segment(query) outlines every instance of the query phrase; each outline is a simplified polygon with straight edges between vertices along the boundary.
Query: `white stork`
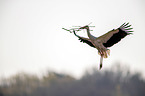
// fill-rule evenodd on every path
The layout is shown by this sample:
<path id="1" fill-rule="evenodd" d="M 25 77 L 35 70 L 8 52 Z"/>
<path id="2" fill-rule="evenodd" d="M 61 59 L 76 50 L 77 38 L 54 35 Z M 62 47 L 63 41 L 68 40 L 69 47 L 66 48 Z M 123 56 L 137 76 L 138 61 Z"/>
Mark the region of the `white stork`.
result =
<path id="1" fill-rule="evenodd" d="M 85 38 L 80 36 L 75 33 L 75 30 L 73 30 L 73 31 L 76 37 L 77 36 L 79 38 L 80 42 L 86 43 L 92 47 L 96 48 L 97 50 L 98 48 L 98 54 L 101 56 L 100 61 L 100 70 L 102 67 L 103 58 L 107 58 L 108 56 L 109 54 L 110 56 L 110 50 L 107 48 L 110 47 L 117 43 L 123 38 L 128 35 L 133 34 L 130 32 L 134 32 L 130 30 L 134 28 L 130 28 L 131 24 L 130 26 L 129 23 L 125 23 L 123 24 L 119 27 L 120 28 L 114 29 L 99 37 L 94 37 L 96 36 L 91 35 L 90 30 L 88 25 L 84 26 L 85 27 L 80 27 L 79 30 L 81 29 L 85 29 L 87 30 L 87 34 L 89 38 Z M 71 30 L 66 30 L 69 31 Z"/>

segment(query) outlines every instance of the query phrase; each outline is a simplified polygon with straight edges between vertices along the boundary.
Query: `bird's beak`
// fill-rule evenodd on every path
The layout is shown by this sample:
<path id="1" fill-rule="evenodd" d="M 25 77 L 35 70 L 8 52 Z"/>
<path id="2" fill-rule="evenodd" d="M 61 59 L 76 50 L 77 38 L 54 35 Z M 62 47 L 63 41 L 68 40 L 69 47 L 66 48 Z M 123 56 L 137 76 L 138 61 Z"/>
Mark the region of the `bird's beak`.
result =
<path id="1" fill-rule="evenodd" d="M 85 29 L 89 26 L 85 25 L 87 26 L 80 27 L 79 29 Z"/>

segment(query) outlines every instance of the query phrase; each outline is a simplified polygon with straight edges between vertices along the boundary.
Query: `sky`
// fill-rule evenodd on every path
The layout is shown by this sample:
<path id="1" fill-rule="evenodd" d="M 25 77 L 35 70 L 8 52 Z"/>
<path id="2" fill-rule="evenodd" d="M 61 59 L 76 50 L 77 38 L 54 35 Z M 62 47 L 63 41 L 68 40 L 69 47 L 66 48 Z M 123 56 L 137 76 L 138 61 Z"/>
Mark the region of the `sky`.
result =
<path id="1" fill-rule="evenodd" d="M 117 29 L 119 26 L 125 22 L 129 22 L 134 29 L 134 34 L 126 37 L 117 44 L 110 48 L 111 52 L 109 58 L 103 60 L 103 67 L 102 71 L 110 67 L 117 62 L 125 66 L 129 66 L 131 71 L 139 71 L 145 76 L 145 38 L 144 39 L 145 34 L 144 30 L 145 22 L 145 0 L 0 0 L 0 77 L 8 77 L 15 74 L 19 72 L 26 72 L 36 74 L 40 74 L 48 70 L 53 70 L 57 72 L 65 72 L 73 75 L 77 77 L 81 76 L 86 69 L 96 66 L 96 70 L 99 70 L 100 57 L 98 53 L 97 49 L 92 48 L 86 44 L 80 43 L 76 37 L 72 34 L 62 29 L 63 28 L 70 28 L 73 26 L 83 26 L 88 24 L 91 22 L 94 27 L 91 32 L 93 35 L 97 37 L 113 29 Z M 82 36 L 87 36 L 85 30 L 77 33 Z"/>

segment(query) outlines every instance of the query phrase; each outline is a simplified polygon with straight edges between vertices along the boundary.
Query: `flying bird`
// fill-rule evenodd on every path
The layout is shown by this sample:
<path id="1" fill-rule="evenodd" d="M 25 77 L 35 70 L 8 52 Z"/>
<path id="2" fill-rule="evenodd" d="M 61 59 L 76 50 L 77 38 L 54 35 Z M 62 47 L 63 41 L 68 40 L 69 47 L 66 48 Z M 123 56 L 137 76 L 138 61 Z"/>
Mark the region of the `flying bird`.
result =
<path id="1" fill-rule="evenodd" d="M 102 68 L 103 62 L 103 58 L 107 58 L 110 54 L 110 50 L 108 48 L 119 42 L 119 41 L 128 35 L 132 34 L 133 31 L 130 29 L 134 29 L 129 27 L 132 26 L 128 24 L 130 23 L 125 23 L 123 24 L 119 27 L 120 28 L 114 29 L 99 37 L 97 37 L 93 36 L 90 32 L 90 29 L 88 25 L 84 26 L 79 28 L 78 30 L 85 29 L 87 30 L 87 34 L 89 38 L 82 37 L 76 34 L 76 30 L 73 30 L 74 35 L 78 37 L 80 41 L 81 42 L 85 43 L 98 50 L 98 54 L 101 56 L 100 61 L 100 69 Z M 70 30 L 64 29 L 66 30 L 71 32 Z"/>

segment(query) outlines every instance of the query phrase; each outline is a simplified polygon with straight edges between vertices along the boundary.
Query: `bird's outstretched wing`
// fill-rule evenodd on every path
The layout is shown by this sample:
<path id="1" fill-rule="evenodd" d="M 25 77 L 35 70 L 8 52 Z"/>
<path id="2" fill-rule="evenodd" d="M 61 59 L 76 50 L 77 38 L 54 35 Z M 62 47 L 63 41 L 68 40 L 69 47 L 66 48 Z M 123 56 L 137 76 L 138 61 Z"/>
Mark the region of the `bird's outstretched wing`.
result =
<path id="1" fill-rule="evenodd" d="M 75 30 L 73 30 L 74 35 L 78 37 L 80 41 L 81 42 L 85 43 L 89 45 L 94 48 L 96 47 L 92 44 L 92 43 L 90 39 L 79 36 L 75 33 Z"/>
<path id="2" fill-rule="evenodd" d="M 121 25 L 118 29 L 110 31 L 107 33 L 99 37 L 98 39 L 100 39 L 100 40 L 106 48 L 109 47 L 110 47 L 119 42 L 120 40 L 128 35 L 132 34 L 133 31 L 130 30 L 134 28 L 130 28 L 131 24 L 130 26 L 129 23 L 125 23 Z"/>

